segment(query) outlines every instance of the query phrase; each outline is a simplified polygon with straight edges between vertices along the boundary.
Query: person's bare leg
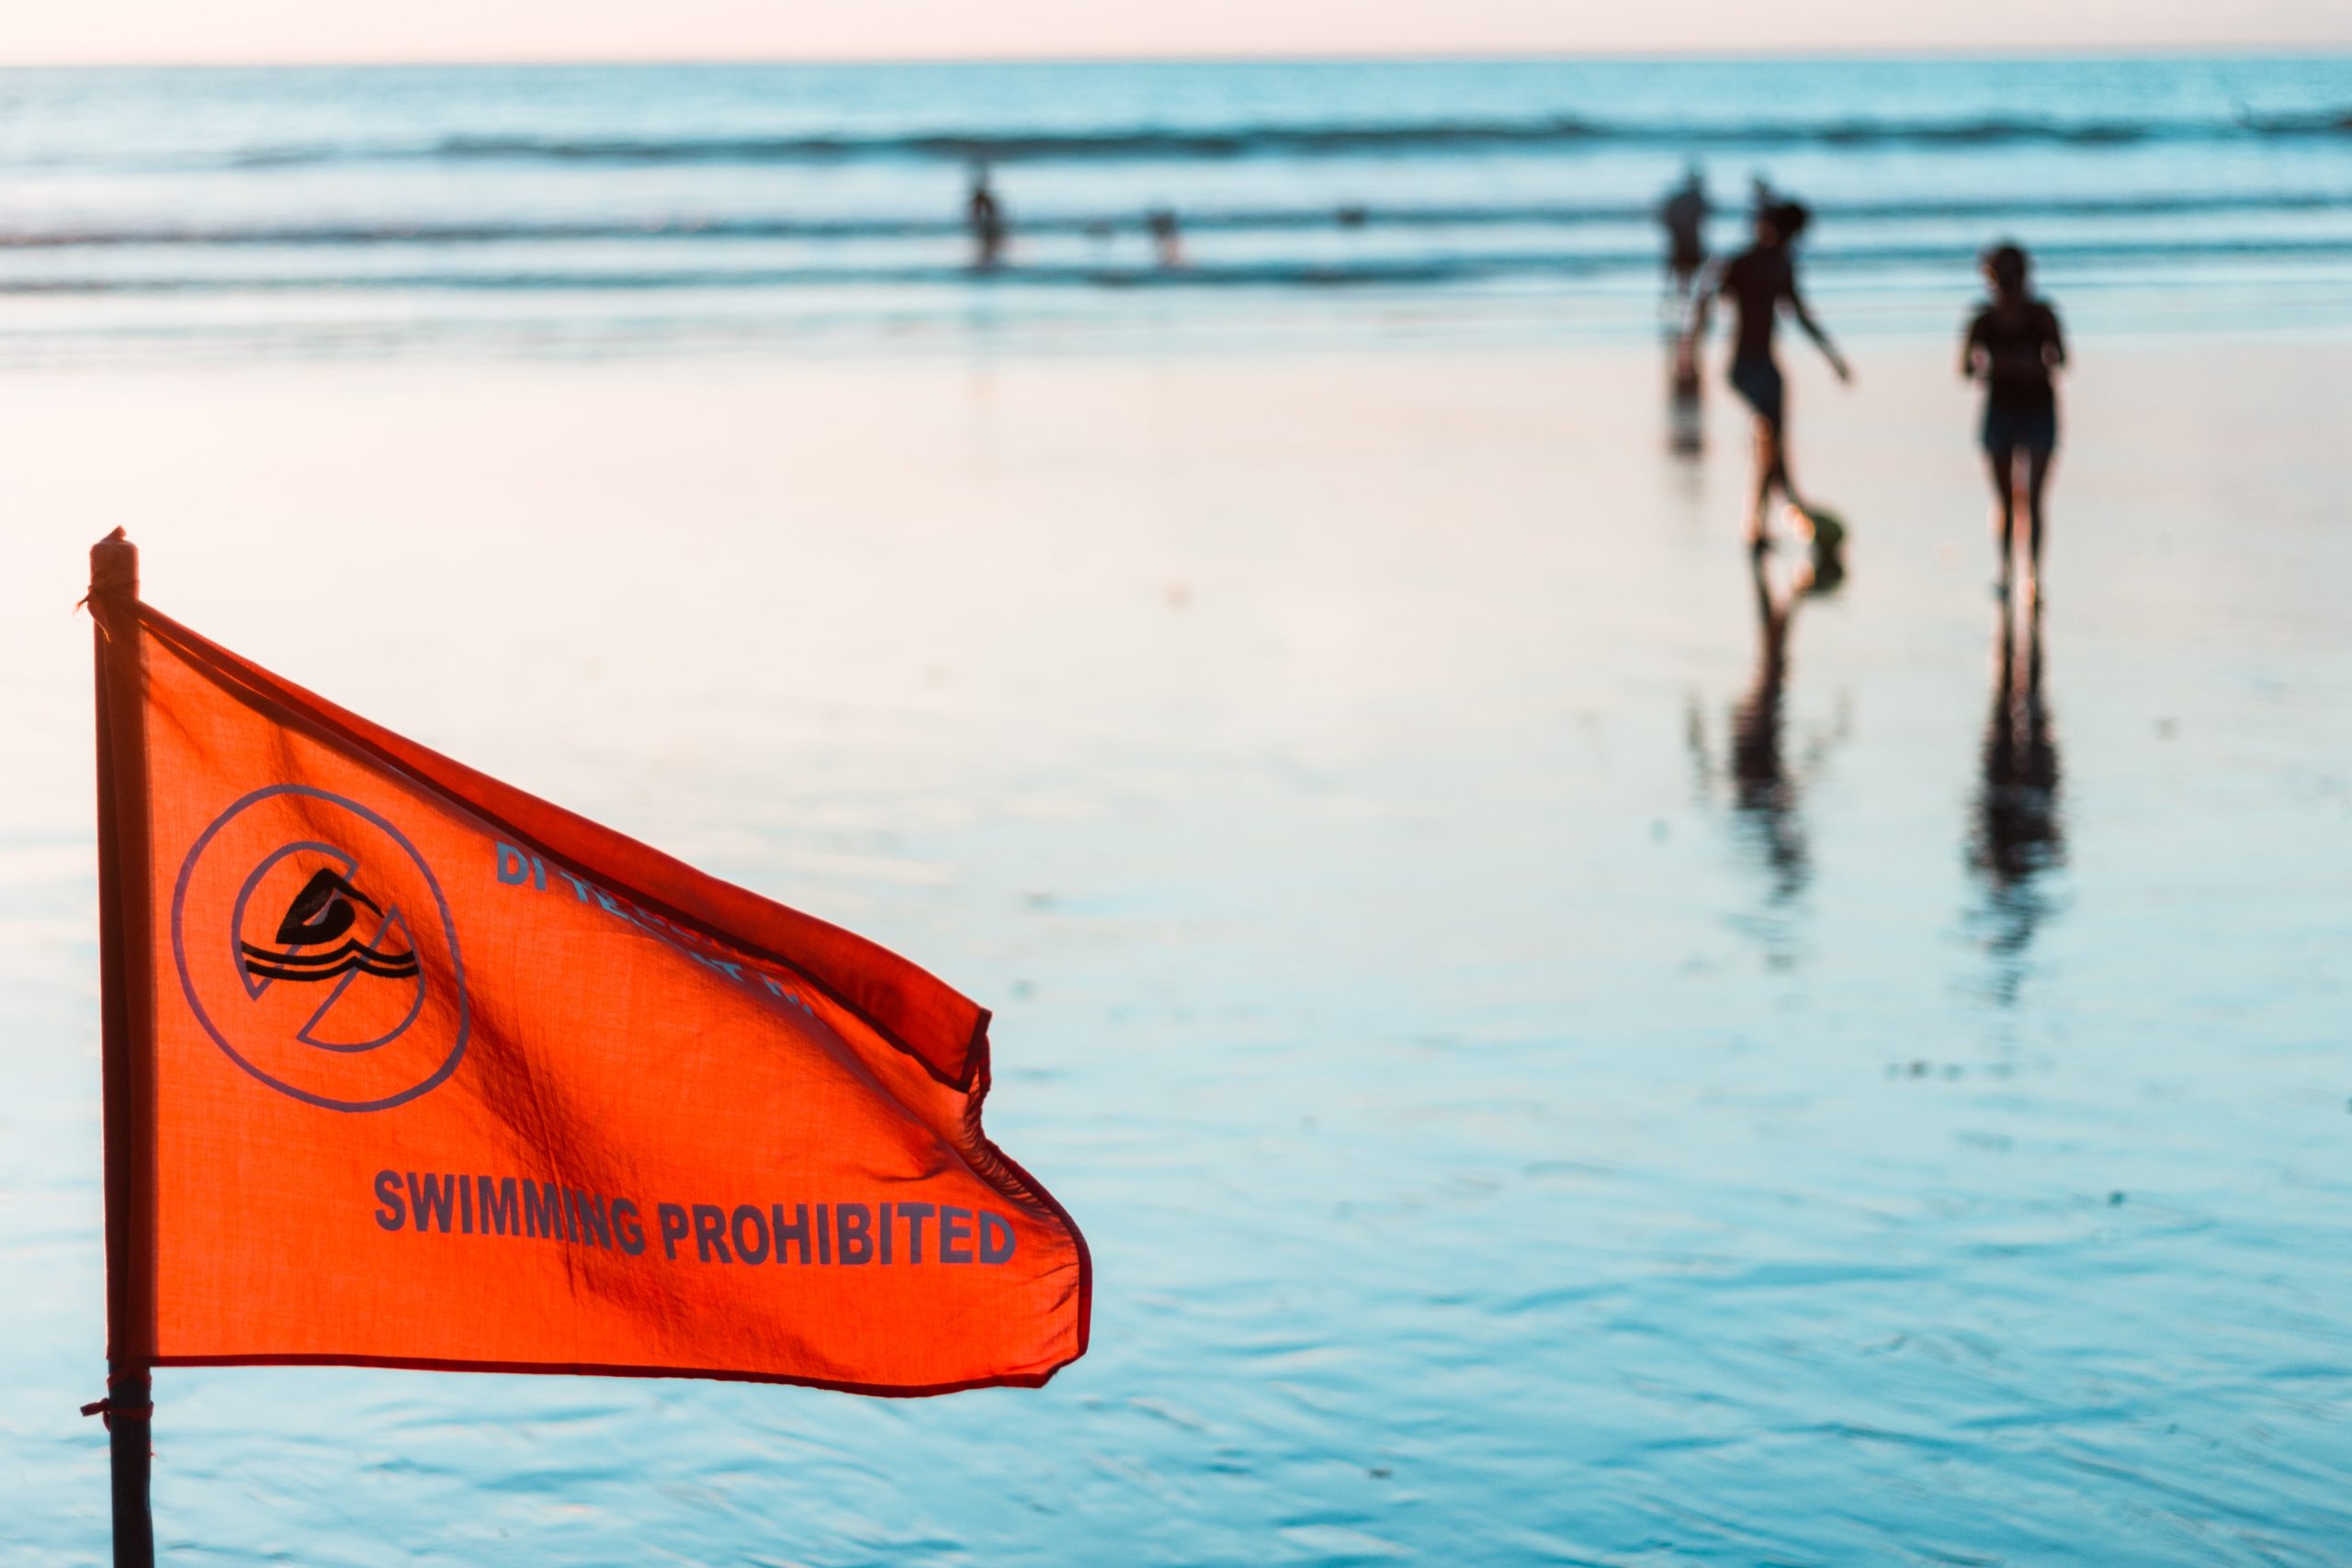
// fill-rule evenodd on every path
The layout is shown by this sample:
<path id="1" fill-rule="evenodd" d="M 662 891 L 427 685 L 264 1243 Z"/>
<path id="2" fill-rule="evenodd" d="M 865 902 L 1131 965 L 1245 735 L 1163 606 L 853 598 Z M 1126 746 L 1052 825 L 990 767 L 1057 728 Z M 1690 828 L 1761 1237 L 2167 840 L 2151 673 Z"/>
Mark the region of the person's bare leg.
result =
<path id="1" fill-rule="evenodd" d="M 2041 597 L 2041 557 L 2045 533 L 2043 496 L 2052 454 L 2049 450 L 2028 450 L 2021 454 L 2028 521 L 2029 583 L 2038 610 Z"/>
<path id="2" fill-rule="evenodd" d="M 2015 448 L 2002 447 L 1990 452 L 1988 459 L 1996 502 L 1996 534 L 1998 552 L 1997 590 L 2004 597 L 2007 597 L 2012 581 L 2016 502 L 2015 488 Z"/>
<path id="3" fill-rule="evenodd" d="M 1785 420 L 1773 432 L 1771 481 L 1777 486 L 1783 500 L 1799 513 L 1809 521 L 1810 510 L 1800 498 L 1794 488 L 1788 463 L 1788 442 Z"/>
<path id="4" fill-rule="evenodd" d="M 1766 543 L 1765 520 L 1770 493 L 1780 468 L 1779 444 L 1773 426 L 1760 416 L 1754 421 L 1753 444 L 1754 487 L 1744 538 L 1753 548 L 1761 549 Z"/>

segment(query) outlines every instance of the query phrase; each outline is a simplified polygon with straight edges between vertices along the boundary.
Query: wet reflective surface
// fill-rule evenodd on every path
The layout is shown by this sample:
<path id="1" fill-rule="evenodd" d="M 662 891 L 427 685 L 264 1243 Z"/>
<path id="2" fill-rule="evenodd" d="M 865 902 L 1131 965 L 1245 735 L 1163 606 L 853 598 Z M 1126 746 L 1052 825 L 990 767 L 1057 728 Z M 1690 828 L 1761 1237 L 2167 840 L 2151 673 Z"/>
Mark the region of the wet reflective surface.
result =
<path id="1" fill-rule="evenodd" d="M 990 1127 L 1085 1224 L 1100 1267 L 1094 1351 L 1046 1388 L 904 1404 L 712 1384 L 305 1371 L 170 1371 L 158 1378 L 157 1523 L 177 1562 L 2331 1562 L 2352 1535 L 2352 1069 L 2345 1049 L 2352 861 L 2352 551 L 2333 453 L 2349 413 L 2341 340 L 2105 339 L 2090 320 L 2078 338 L 2041 629 L 1996 604 L 1972 410 L 1942 339 L 1858 338 L 1854 393 L 1792 369 L 1800 469 L 1852 526 L 1844 583 L 1804 595 L 1783 550 L 1756 578 L 1736 539 L 1747 449 L 1712 367 L 1702 457 L 1672 459 L 1653 344 L 1567 356 L 1365 345 L 1334 356 L 904 357 L 890 364 L 421 365 L 0 378 L 1 545 L 0 1028 L 10 1080 L 0 1104 L 0 1469 L 12 1562 L 86 1563 L 104 1542 L 103 1442 L 74 1407 L 99 1393 L 98 1126 L 83 551 L 119 521 L 143 544 L 150 597 L 197 627 L 394 728 L 911 954 L 1000 1010 Z"/>

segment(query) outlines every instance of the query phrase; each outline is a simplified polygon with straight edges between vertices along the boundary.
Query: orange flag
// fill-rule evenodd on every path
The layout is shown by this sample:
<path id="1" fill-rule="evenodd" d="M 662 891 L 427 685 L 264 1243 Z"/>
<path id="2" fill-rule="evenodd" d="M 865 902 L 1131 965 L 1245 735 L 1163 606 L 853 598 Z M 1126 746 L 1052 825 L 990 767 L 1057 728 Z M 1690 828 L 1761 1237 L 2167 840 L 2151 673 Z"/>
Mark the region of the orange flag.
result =
<path id="1" fill-rule="evenodd" d="M 245 661 L 138 602 L 130 547 L 117 539 L 96 551 L 91 606 L 98 623 L 112 1358 L 124 1366 L 308 1363 L 753 1379 L 899 1396 L 1044 1381 L 1086 1348 L 1091 1270 L 1083 1239 L 1060 1204 L 983 1134 L 989 1013 L 916 966 L 861 938 L 709 876 L 373 725 Z"/>

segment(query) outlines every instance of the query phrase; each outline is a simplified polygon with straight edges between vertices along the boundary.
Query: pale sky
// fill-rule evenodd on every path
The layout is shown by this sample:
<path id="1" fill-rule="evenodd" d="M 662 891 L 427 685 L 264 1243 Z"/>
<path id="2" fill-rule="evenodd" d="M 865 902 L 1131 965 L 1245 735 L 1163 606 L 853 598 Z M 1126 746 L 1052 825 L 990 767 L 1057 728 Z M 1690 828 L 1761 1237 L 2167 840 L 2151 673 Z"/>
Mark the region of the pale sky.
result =
<path id="1" fill-rule="evenodd" d="M 17 0 L 0 6 L 0 63 L 212 62 L 1302 56 L 1385 54 L 1675 53 L 1725 51 L 2135 50 L 2352 44 L 2352 5 L 2344 0 L 1664 0 L 1645 6 L 1532 0 L 1168 0 L 1156 6 L 1113 0 Z"/>

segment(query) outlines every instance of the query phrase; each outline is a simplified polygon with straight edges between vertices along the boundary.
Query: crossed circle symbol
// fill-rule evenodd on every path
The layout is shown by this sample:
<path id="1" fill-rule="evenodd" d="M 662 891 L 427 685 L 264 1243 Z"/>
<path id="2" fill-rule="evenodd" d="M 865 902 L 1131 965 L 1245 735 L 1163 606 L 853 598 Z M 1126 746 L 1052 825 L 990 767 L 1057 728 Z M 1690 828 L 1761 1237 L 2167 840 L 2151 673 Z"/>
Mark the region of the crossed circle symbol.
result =
<path id="1" fill-rule="evenodd" d="M 307 785 L 278 784 L 254 791 L 232 805 L 196 839 L 177 875 L 170 917 L 172 949 L 182 989 L 196 1020 L 232 1062 L 271 1089 L 315 1107 L 354 1112 L 390 1109 L 425 1094 L 451 1077 L 463 1055 L 471 1023 L 457 934 L 446 897 L 421 852 L 387 818 L 356 801 Z"/>

